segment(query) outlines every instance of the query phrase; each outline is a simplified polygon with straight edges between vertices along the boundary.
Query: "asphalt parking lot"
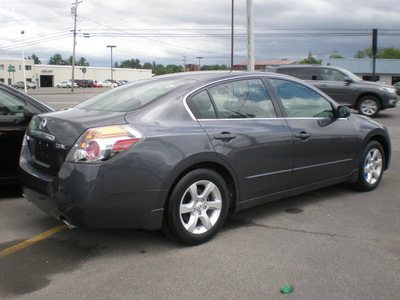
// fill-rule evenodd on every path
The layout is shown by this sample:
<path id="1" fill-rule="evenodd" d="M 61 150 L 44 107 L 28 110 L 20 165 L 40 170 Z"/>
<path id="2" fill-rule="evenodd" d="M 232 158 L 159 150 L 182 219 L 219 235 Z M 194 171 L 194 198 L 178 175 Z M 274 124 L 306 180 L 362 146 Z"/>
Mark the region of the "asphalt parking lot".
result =
<path id="1" fill-rule="evenodd" d="M 360 193 L 347 183 L 282 200 L 230 215 L 222 231 L 208 243 L 193 247 L 187 247 L 172 242 L 159 231 L 153 232 L 138 230 L 93 230 L 81 228 L 70 230 L 21 197 L 19 189 L 14 187 L 0 188 L 0 298 L 5 299 L 360 299 L 399 299 L 400 279 L 400 198 L 399 194 L 400 176 L 400 108 L 385 110 L 376 120 L 388 126 L 392 140 L 392 157 L 391 166 L 377 190 L 367 193 Z M 37 92 L 33 96 L 57 109 L 65 108 L 92 96 L 100 90 L 72 93 L 50 90 Z M 280 292 L 281 287 L 294 285 L 293 293 L 285 295 Z"/>

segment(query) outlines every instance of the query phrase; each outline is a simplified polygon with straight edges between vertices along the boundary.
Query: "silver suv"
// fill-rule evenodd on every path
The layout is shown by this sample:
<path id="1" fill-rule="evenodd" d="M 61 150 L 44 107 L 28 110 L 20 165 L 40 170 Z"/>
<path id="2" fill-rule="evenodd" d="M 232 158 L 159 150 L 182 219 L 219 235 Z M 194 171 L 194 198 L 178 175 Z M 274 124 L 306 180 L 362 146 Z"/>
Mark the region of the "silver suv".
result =
<path id="1" fill-rule="evenodd" d="M 337 102 L 358 110 L 363 115 L 374 117 L 378 115 L 379 111 L 396 106 L 398 99 L 395 88 L 392 86 L 363 80 L 354 74 L 343 68 L 329 66 L 311 65 L 290 65 L 268 68 L 267 71 L 285 74 L 304 80 L 320 89 L 327 94 Z"/>

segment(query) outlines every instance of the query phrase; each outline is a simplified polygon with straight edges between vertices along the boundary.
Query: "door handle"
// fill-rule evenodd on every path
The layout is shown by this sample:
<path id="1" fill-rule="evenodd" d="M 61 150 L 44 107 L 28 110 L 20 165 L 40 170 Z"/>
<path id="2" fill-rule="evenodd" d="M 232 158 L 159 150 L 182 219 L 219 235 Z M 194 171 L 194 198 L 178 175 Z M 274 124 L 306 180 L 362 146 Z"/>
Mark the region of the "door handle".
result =
<path id="1" fill-rule="evenodd" d="M 301 132 L 294 135 L 296 136 L 294 137 L 299 138 L 304 141 L 308 139 L 308 137 L 309 139 L 311 135 L 305 131 L 301 131 Z"/>
<path id="2" fill-rule="evenodd" d="M 226 132 L 222 132 L 224 133 L 216 134 L 214 135 L 214 139 L 220 139 L 224 142 L 228 142 L 235 138 L 236 136 L 236 135 Z"/>

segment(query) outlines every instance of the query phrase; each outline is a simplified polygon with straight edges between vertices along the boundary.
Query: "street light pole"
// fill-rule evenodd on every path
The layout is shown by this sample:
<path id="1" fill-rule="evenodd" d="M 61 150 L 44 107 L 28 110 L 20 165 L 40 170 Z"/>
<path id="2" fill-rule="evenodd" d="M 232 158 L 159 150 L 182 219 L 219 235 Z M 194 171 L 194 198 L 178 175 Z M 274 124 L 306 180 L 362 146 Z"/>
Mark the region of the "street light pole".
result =
<path id="1" fill-rule="evenodd" d="M 26 80 L 26 72 L 25 67 L 24 50 L 24 41 L 23 43 L 24 30 L 21 30 L 22 44 L 22 55 L 23 71 L 23 76 L 24 88 L 24 92 L 27 93 Z"/>
<path id="2" fill-rule="evenodd" d="M 71 60 L 72 66 L 72 75 L 71 92 L 74 92 L 74 82 L 75 78 L 74 74 L 75 64 L 75 57 L 76 39 L 77 34 L 76 30 L 77 14 L 77 12 L 78 4 L 82 2 L 82 1 L 75 0 L 74 6 L 71 8 L 71 12 L 74 16 L 74 21 L 73 40 L 73 49 L 72 62 Z"/>
<path id="3" fill-rule="evenodd" d="M 115 46 L 117 45 L 106 45 L 108 46 L 106 47 L 111 49 L 111 82 L 112 80 L 111 84 L 111 88 L 115 87 L 113 85 L 113 62 L 112 49 L 117 47 Z"/>
<path id="4" fill-rule="evenodd" d="M 201 59 L 205 58 L 203 57 L 196 57 L 199 61 L 199 72 L 200 70 L 200 63 Z"/>
<path id="5" fill-rule="evenodd" d="M 232 0 L 231 9 L 231 71 L 233 71 L 233 64 L 234 46 L 234 0 Z"/>
<path id="6" fill-rule="evenodd" d="M 253 0 L 246 0 L 247 16 L 247 49 L 248 55 L 247 70 L 250 71 L 254 71 L 255 68 L 254 63 L 255 65 L 254 54 L 254 11 Z"/>

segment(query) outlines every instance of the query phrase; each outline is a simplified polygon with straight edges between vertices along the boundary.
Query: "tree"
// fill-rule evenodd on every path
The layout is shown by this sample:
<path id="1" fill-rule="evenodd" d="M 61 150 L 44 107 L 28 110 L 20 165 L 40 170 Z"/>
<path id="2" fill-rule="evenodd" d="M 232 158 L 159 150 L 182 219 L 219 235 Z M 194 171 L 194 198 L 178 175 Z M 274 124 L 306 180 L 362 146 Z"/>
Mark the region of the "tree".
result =
<path id="1" fill-rule="evenodd" d="M 30 55 L 32 56 L 28 56 L 28 59 L 32 59 L 34 62 L 34 64 L 41 64 L 41 60 L 34 54 Z"/>
<path id="2" fill-rule="evenodd" d="M 175 73 L 183 72 L 184 70 L 184 68 L 182 66 L 174 65 L 171 64 L 166 66 L 167 72 L 168 74 Z"/>
<path id="3" fill-rule="evenodd" d="M 50 58 L 48 62 L 49 65 L 68 65 L 69 63 L 63 59 L 61 54 L 60 53 L 56 53 L 51 57 Z"/>
<path id="4" fill-rule="evenodd" d="M 400 59 L 400 49 L 396 49 L 392 47 L 386 48 L 384 48 L 378 47 L 377 51 L 376 58 L 383 59 Z M 355 58 L 373 58 L 372 48 L 371 47 L 363 50 L 359 50 L 354 57 Z"/>
<path id="5" fill-rule="evenodd" d="M 89 66 L 89 61 L 88 63 L 84 57 L 82 57 L 77 61 L 76 60 L 75 65 L 80 66 Z"/>
<path id="6" fill-rule="evenodd" d="M 140 63 L 140 60 L 136 59 L 131 59 L 129 60 L 125 60 L 120 63 L 121 64 L 116 63 L 115 66 L 115 67 L 120 68 L 128 68 L 137 69 L 141 69 L 142 67 Z"/>
<path id="7" fill-rule="evenodd" d="M 153 65 L 151 63 L 147 62 L 145 63 L 144 63 L 142 68 L 145 69 L 152 69 L 153 67 Z"/>
<path id="8" fill-rule="evenodd" d="M 335 50 L 331 56 L 328 58 L 339 59 L 343 59 L 344 57 L 338 54 L 339 53 Z"/>
<path id="9" fill-rule="evenodd" d="M 309 57 L 309 58 L 303 60 L 298 63 L 301 64 L 321 64 L 322 62 L 322 60 L 317 60 L 313 57 Z"/>
<path id="10" fill-rule="evenodd" d="M 230 69 L 227 65 L 223 64 L 224 65 L 205 65 L 201 66 L 201 70 L 230 70 Z"/>
<path id="11" fill-rule="evenodd" d="M 86 58 L 82 57 L 78 60 L 75 60 L 75 66 L 89 66 L 89 62 L 86 61 Z M 65 62 L 65 65 L 72 65 L 72 56 L 70 56 L 67 61 L 63 61 Z"/>

